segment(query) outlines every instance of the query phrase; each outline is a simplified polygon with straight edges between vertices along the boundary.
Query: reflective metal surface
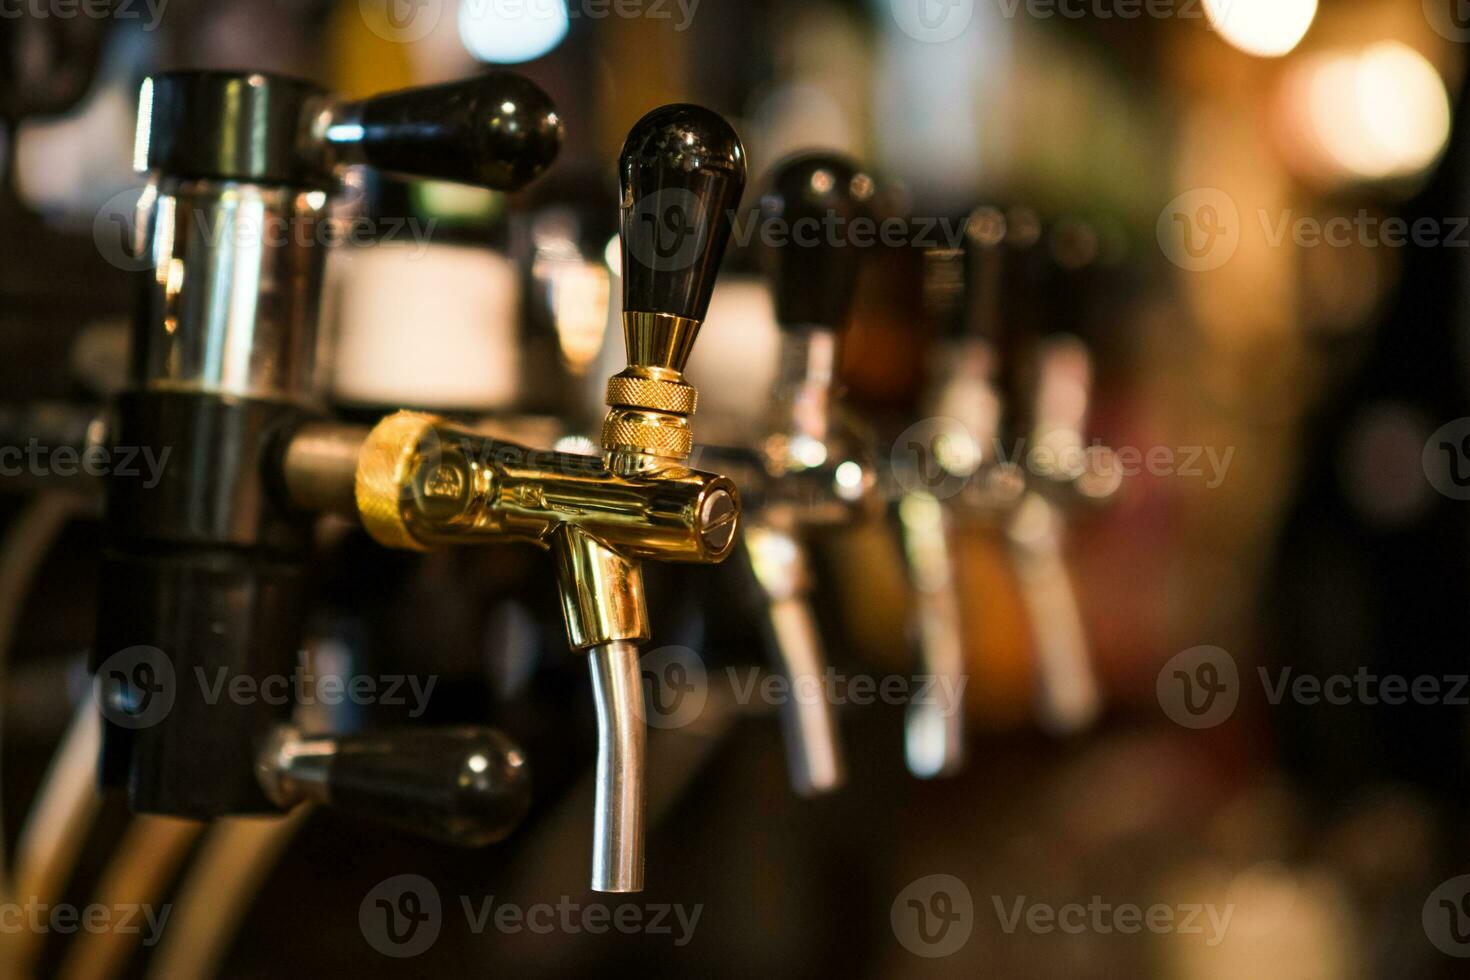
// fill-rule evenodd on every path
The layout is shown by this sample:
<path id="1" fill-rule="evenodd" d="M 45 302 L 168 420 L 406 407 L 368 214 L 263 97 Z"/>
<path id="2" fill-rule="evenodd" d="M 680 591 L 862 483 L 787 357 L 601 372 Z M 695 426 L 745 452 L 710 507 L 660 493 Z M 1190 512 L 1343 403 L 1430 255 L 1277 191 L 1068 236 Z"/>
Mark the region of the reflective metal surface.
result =
<path id="1" fill-rule="evenodd" d="M 598 741 L 591 888 L 600 892 L 634 892 L 642 890 L 644 873 L 644 764 L 646 731 L 644 722 L 643 691 L 636 643 L 616 641 L 594 647 L 589 656 L 598 725 Z"/>
<path id="2" fill-rule="evenodd" d="M 738 520 L 738 494 L 728 478 L 671 465 L 645 475 L 620 476 L 600 457 L 529 449 L 448 424 L 428 415 L 404 412 L 388 417 L 372 430 L 362 447 L 356 479 L 357 507 L 368 529 L 383 544 L 395 547 L 420 547 L 494 540 L 518 540 L 550 547 L 561 527 L 574 526 L 625 557 L 700 563 L 720 562 L 730 550 L 733 524 Z"/>
<path id="3" fill-rule="evenodd" d="M 291 187 L 162 177 L 139 202 L 138 248 L 151 265 L 135 335 L 133 379 L 147 388 L 209 392 L 227 395 L 309 401 L 315 388 L 316 323 L 327 245 L 326 192 Z"/>
<path id="4" fill-rule="evenodd" d="M 948 515 L 939 501 L 924 493 L 909 493 L 899 504 L 900 529 L 916 603 L 915 613 L 922 673 L 936 682 L 940 690 L 962 691 L 966 679 L 960 599 L 955 576 Z M 954 775 L 962 769 L 965 759 L 965 722 L 963 705 L 916 698 L 908 707 L 905 722 L 905 760 L 910 773 L 923 779 Z"/>
<path id="5" fill-rule="evenodd" d="M 760 524 L 748 524 L 742 536 L 757 580 L 766 598 L 768 645 L 774 668 L 787 678 L 789 694 L 780 708 L 790 781 L 794 790 L 805 797 L 833 792 L 846 781 L 846 769 L 834 704 L 826 694 L 827 660 L 810 600 L 811 576 L 805 549 L 794 535 Z"/>

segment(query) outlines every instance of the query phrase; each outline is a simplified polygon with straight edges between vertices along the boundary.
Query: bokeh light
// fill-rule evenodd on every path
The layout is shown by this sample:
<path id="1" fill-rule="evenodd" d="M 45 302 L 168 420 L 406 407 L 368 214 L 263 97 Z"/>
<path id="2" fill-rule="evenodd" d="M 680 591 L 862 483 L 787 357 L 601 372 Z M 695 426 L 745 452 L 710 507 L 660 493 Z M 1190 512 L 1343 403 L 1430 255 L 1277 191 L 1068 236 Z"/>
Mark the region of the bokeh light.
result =
<path id="1" fill-rule="evenodd" d="M 1209 23 L 1229 44 L 1246 53 L 1262 57 L 1278 57 L 1289 53 L 1300 43 L 1314 20 L 1318 5 L 1317 0 L 1204 0 L 1204 7 Z"/>
<path id="2" fill-rule="evenodd" d="M 480 61 L 499 64 L 515 64 L 541 57 L 555 48 L 565 37 L 569 28 L 569 16 L 564 0 L 528 0 L 507 4 L 478 0 L 466 0 L 459 6 L 458 19 L 460 36 L 468 51 Z"/>

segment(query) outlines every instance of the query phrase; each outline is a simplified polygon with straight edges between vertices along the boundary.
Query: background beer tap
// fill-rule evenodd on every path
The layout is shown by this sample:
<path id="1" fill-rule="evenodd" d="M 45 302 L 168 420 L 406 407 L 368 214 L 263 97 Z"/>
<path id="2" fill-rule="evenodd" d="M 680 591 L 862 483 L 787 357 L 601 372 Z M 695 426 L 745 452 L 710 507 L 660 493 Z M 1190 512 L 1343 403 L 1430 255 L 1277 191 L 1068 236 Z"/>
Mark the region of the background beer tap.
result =
<path id="1" fill-rule="evenodd" d="M 780 709 L 789 775 L 794 789 L 804 797 L 830 792 L 844 784 L 846 767 L 835 708 L 827 691 L 828 662 L 812 603 L 813 581 L 808 537 L 815 531 L 848 525 L 870 510 L 873 469 L 870 448 L 841 414 L 836 403 L 839 339 L 848 324 L 864 250 L 849 240 L 854 221 L 868 215 L 876 181 L 856 162 L 836 153 L 807 152 L 788 157 L 774 167 L 760 202 L 760 220 L 771 230 L 760 256 L 773 295 L 775 316 L 781 332 L 777 374 L 761 429 L 739 478 L 747 496 L 740 568 L 748 568 L 751 614 L 774 668 L 790 687 Z"/>
<path id="2" fill-rule="evenodd" d="M 1020 237 L 1038 236 L 1033 261 L 1040 268 L 1023 284 L 1036 314 L 1016 317 L 1014 330 L 1020 334 L 1010 358 L 1002 357 L 1002 375 L 1020 374 L 1005 386 L 1028 412 L 1017 412 L 1013 429 L 1016 447 L 1024 447 L 1026 490 L 1005 530 L 1033 634 L 1041 722 L 1050 730 L 1069 734 L 1091 725 L 1101 710 L 1102 701 L 1079 603 L 1064 552 L 1070 515 L 1108 501 L 1121 486 L 1121 478 L 1110 448 L 1088 440 L 1093 381 L 1092 355 L 1076 333 L 1076 302 L 1091 256 L 1077 250 L 1075 240 L 1094 234 L 1081 222 L 1049 221 L 1032 231 L 1033 214 L 1012 211 L 1010 222 L 1021 224 Z"/>
<path id="3" fill-rule="evenodd" d="M 131 383 L 112 406 L 112 438 L 174 455 L 154 488 L 121 478 L 109 481 L 100 612 L 94 657 L 106 718 L 102 771 L 105 783 L 126 783 L 134 811 L 198 818 L 273 811 L 307 797 L 472 844 L 504 836 L 519 820 L 530 794 L 522 756 L 510 741 L 490 730 L 383 734 L 367 742 L 300 737 L 289 729 L 293 699 L 210 697 L 198 677 L 267 679 L 294 677 L 301 640 L 314 514 L 288 498 L 279 465 L 291 433 L 327 414 L 317 380 L 317 317 L 327 245 L 327 206 L 338 166 L 352 161 L 394 172 L 514 190 L 537 175 L 556 155 L 562 126 L 546 94 L 520 76 L 500 71 L 462 82 L 341 103 L 307 82 L 252 72 L 183 71 L 154 76 L 142 84 L 134 164 L 151 177 L 141 203 L 135 250 L 146 262 L 133 338 Z M 436 764 L 404 780 L 401 751 Z"/>
<path id="4" fill-rule="evenodd" d="M 1031 630 L 1040 721 L 1049 731 L 1072 732 L 1091 724 L 1101 706 L 1080 614 L 1063 554 L 1064 512 L 1082 500 L 1104 499 L 1117 485 L 1106 449 L 1085 446 L 1086 407 L 1090 377 L 1085 349 L 1077 339 L 1057 332 L 1067 293 L 1066 269 L 1052 257 L 1041 220 L 1030 210 L 980 207 L 967 217 L 962 249 L 930 252 L 925 261 L 925 307 L 940 335 L 931 362 L 926 411 L 938 427 L 930 442 L 932 479 L 900 478 L 909 487 L 898 509 L 917 605 L 917 637 L 926 672 L 957 676 L 965 668 L 952 536 L 957 527 L 976 522 L 1003 530 Z M 964 761 L 964 714 L 939 715 L 931 704 L 911 704 L 905 734 L 909 770 L 922 777 L 953 775 Z"/>

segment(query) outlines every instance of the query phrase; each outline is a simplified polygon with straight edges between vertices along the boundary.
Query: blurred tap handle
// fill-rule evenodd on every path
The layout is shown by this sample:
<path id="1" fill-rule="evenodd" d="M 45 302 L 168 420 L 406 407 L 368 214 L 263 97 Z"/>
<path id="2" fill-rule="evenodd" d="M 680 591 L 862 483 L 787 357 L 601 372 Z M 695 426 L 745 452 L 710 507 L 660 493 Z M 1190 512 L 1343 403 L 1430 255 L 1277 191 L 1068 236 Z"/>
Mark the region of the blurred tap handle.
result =
<path id="1" fill-rule="evenodd" d="M 773 292 L 777 321 L 783 330 L 801 330 L 814 326 L 840 332 L 847 324 L 861 266 L 862 250 L 849 239 L 855 220 L 869 216 L 876 186 L 874 179 L 850 158 L 831 152 L 808 152 L 788 157 L 776 166 L 759 206 L 763 222 L 779 222 L 784 233 L 761 250 L 762 262 Z"/>
<path id="2" fill-rule="evenodd" d="M 366 164 L 386 173 L 467 183 L 508 191 L 520 189 L 554 161 L 562 139 L 562 124 L 548 96 L 527 79 L 501 70 L 462 81 L 393 92 L 354 102 L 335 102 L 311 82 L 264 73 L 190 70 L 161 73 L 145 79 L 141 90 L 134 167 L 181 177 L 327 186 L 339 165 Z"/>
<path id="3" fill-rule="evenodd" d="M 109 34 L 106 19 L 94 16 L 61 16 L 57 10 L 48 11 L 44 5 L 13 4 L 0 12 L 0 123 L 8 126 L 28 116 L 60 114 L 72 108 L 89 92 L 101 64 L 103 45 Z M 14 134 L 8 134 L 0 153 L 14 153 Z"/>
<path id="4" fill-rule="evenodd" d="M 530 80 L 502 69 L 467 80 L 391 92 L 362 100 L 331 105 L 316 122 L 314 135 L 324 142 L 331 163 L 365 164 L 385 173 L 466 183 L 504 191 L 518 190 L 544 171 L 555 160 L 563 135 L 563 125 L 549 96 Z"/>
<path id="5" fill-rule="evenodd" d="M 505 734 L 487 727 L 405 728 L 347 736 L 306 737 L 287 725 L 277 729 L 259 764 L 259 778 L 269 797 L 283 809 L 309 800 L 361 818 L 391 825 L 416 835 L 464 847 L 478 847 L 501 840 L 519 825 L 530 805 L 530 772 L 522 750 Z"/>
<path id="6" fill-rule="evenodd" d="M 705 318 L 718 269 L 730 235 L 733 213 L 741 198 L 746 178 L 746 154 L 739 137 L 725 119 L 709 109 L 689 104 L 670 104 L 651 111 L 633 126 L 623 147 L 618 163 L 621 195 L 622 267 L 625 313 L 662 314 L 697 323 Z M 676 363 L 659 365 L 681 370 L 688 349 L 667 352 Z"/>

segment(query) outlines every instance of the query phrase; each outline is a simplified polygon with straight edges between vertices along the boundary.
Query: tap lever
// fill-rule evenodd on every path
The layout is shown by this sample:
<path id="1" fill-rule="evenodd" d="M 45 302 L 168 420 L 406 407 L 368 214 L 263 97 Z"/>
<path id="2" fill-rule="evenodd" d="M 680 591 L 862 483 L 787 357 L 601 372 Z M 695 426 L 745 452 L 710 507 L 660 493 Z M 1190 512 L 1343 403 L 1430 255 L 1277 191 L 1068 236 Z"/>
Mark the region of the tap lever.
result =
<path id="1" fill-rule="evenodd" d="M 324 142 L 330 163 L 362 163 L 386 173 L 458 182 L 507 191 L 519 190 L 546 169 L 556 156 L 563 136 L 563 125 L 550 98 L 530 80 L 508 71 L 494 71 L 469 80 L 391 92 L 359 101 L 331 105 L 316 122 L 314 135 Z"/>
<path id="2" fill-rule="evenodd" d="M 308 187 L 327 187 L 338 164 L 366 164 L 384 172 L 473 184 L 508 191 L 519 189 L 547 168 L 559 151 L 563 126 L 549 97 L 532 82 L 511 72 L 498 71 L 468 80 L 392 92 L 355 102 L 331 101 L 322 89 L 305 81 L 263 72 L 191 71 L 162 72 L 143 81 L 133 167 L 140 171 L 157 171 L 180 178 L 234 180 Z"/>
<path id="3" fill-rule="evenodd" d="M 786 232 L 784 245 L 764 248 L 761 259 L 773 292 L 777 321 L 785 331 L 814 326 L 838 332 L 846 325 L 856 289 L 862 251 L 854 244 L 839 237 L 850 232 L 854 221 L 867 215 L 875 192 L 875 181 L 854 161 L 842 155 L 823 151 L 792 155 L 777 165 L 760 203 L 763 220 L 780 220 Z"/>
<path id="4" fill-rule="evenodd" d="M 356 735 L 308 737 L 289 726 L 278 727 L 258 762 L 257 775 L 268 796 L 283 809 L 308 800 L 446 843 L 474 848 L 501 840 L 519 825 L 530 804 L 530 772 L 522 751 L 508 736 L 484 726 L 429 729 L 404 728 Z"/>
<path id="5" fill-rule="evenodd" d="M 602 442 L 620 471 L 657 469 L 684 462 L 693 448 L 689 419 L 696 407 L 697 393 L 681 376 L 708 308 L 716 276 L 730 234 L 733 212 L 743 192 L 746 172 L 745 151 L 736 133 L 720 115 L 696 105 L 672 104 L 648 112 L 630 131 L 619 159 L 624 331 L 628 368 L 609 379 Z"/>
<path id="6" fill-rule="evenodd" d="M 661 314 L 697 322 L 704 319 L 746 177 L 745 151 L 739 138 L 727 121 L 713 111 L 691 104 L 670 104 L 649 112 L 632 127 L 619 158 L 622 228 L 622 268 L 625 311 Z M 633 364 L 682 370 L 694 339 L 692 331 L 656 345 L 635 345 L 629 336 L 629 359 Z"/>

